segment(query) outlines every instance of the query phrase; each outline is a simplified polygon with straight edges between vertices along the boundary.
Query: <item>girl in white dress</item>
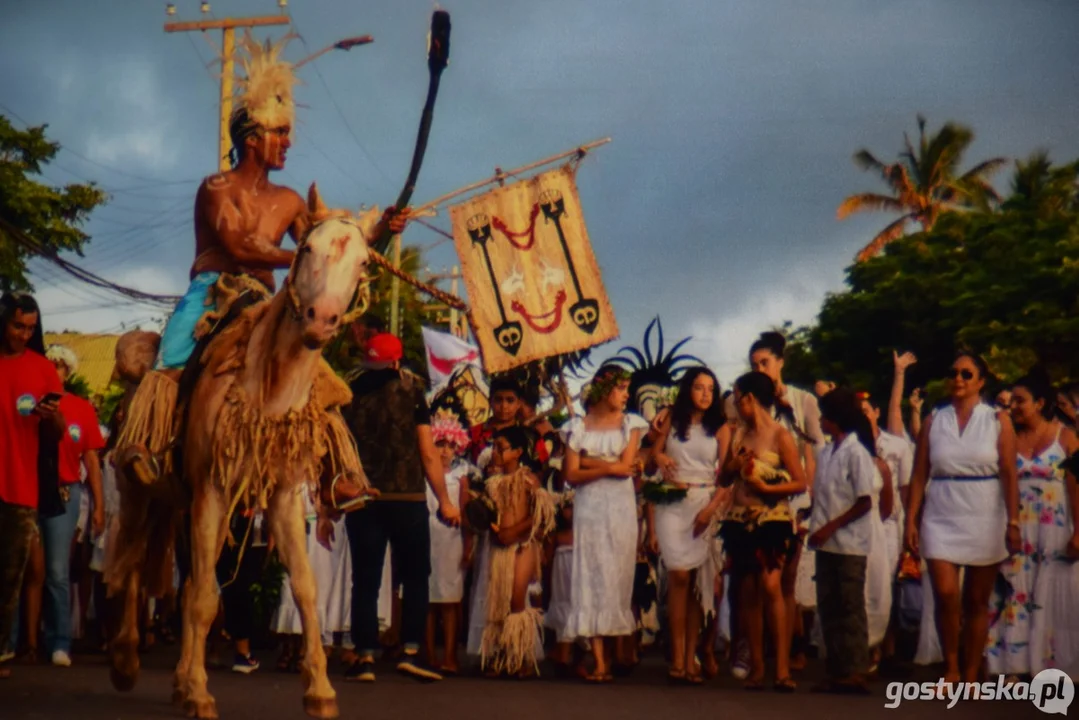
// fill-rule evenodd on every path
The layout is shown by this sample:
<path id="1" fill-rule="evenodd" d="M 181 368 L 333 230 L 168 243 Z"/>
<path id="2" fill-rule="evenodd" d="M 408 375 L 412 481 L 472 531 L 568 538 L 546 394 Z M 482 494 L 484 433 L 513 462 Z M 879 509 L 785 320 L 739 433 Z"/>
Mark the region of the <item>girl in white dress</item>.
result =
<path id="1" fill-rule="evenodd" d="M 716 483 L 721 455 L 729 448 L 731 435 L 720 400 L 718 381 L 710 370 L 701 367 L 688 370 L 680 381 L 678 394 L 673 408 L 659 419 L 653 451 L 657 467 L 663 472 L 666 483 L 687 491 L 683 499 L 654 506 L 653 526 L 662 562 L 667 570 L 667 604 L 671 659 L 669 677 L 674 681 L 685 680 L 696 685 L 703 681 L 695 661 L 701 626 L 705 620 L 715 615 L 715 583 L 717 571 L 711 552 L 715 532 L 714 519 L 723 496 L 717 492 Z"/>
<path id="2" fill-rule="evenodd" d="M 1067 669 L 1079 659 L 1079 615 L 1076 611 L 1079 594 L 1079 564 L 1073 561 L 1079 554 L 1079 537 L 1072 512 L 1077 480 L 1061 467 L 1063 461 L 1079 449 L 1075 432 L 1052 420 L 1056 396 L 1044 372 L 1023 377 L 1011 390 L 1011 415 L 1016 427 L 1019 483 L 1019 515 L 1022 549 L 1000 568 L 1008 590 L 995 592 L 991 604 L 991 620 L 987 656 L 989 673 L 1032 676 L 1047 668 Z"/>
<path id="3" fill-rule="evenodd" d="M 455 675 L 459 670 L 457 655 L 458 626 L 464 589 L 464 529 L 445 526 L 437 517 L 438 500 L 428 485 L 427 500 L 430 516 L 431 572 L 429 578 L 429 609 L 426 634 L 428 663 L 444 674 Z M 431 433 L 442 462 L 447 493 L 455 507 L 463 509 L 469 497 L 470 479 L 480 472 L 463 458 L 469 446 L 469 435 L 463 424 L 453 411 L 439 408 L 432 419 Z M 440 665 L 435 658 L 436 630 L 440 619 L 443 627 L 444 660 Z"/>
<path id="4" fill-rule="evenodd" d="M 946 682 L 977 682 L 988 634 L 988 605 L 1000 563 L 1020 545 L 1015 437 L 1010 419 L 982 402 L 981 394 L 988 375 L 988 366 L 981 358 L 962 352 L 952 365 L 951 379 L 952 403 L 935 411 L 923 426 L 916 455 L 905 534 L 907 547 L 927 560 L 933 591 L 936 622 L 944 657 Z M 959 667 L 960 642 L 966 655 L 962 674 Z M 965 570 L 965 580 L 960 590 L 960 569 Z M 915 522 L 921 513 L 921 528 Z"/>
<path id="5" fill-rule="evenodd" d="M 316 607 L 324 648 L 334 647 L 334 634 L 350 631 L 351 586 L 351 557 L 342 515 L 336 520 L 319 520 L 316 507 L 310 492 L 304 491 L 305 520 L 307 527 L 307 553 L 316 584 Z M 277 664 L 277 670 L 298 672 L 302 658 L 302 627 L 300 615 L 292 592 L 288 574 L 283 574 L 281 584 L 280 601 L 271 623 L 272 632 L 285 636 L 282 652 Z M 328 523 L 332 530 L 326 539 L 326 545 L 319 541 L 318 522 Z"/>
<path id="6" fill-rule="evenodd" d="M 571 608 L 563 631 L 567 637 L 590 639 L 595 666 L 587 678 L 590 682 L 610 682 L 614 678 L 604 649 L 605 639 L 629 636 L 635 631 L 636 623 L 631 607 L 638 542 L 637 507 L 634 483 L 639 445 L 648 424 L 638 416 L 624 412 L 628 400 L 629 374 L 616 366 L 604 366 L 597 372 L 587 395 L 587 416 L 574 418 L 562 429 L 565 445 L 564 480 L 575 488 L 573 525 L 574 533 Z"/>

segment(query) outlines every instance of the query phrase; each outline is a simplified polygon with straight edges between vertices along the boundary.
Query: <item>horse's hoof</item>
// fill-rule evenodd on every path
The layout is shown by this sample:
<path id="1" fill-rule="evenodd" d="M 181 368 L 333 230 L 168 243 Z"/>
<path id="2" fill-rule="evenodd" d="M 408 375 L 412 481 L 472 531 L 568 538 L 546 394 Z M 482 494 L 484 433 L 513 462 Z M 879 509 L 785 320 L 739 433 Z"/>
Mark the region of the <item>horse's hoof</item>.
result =
<path id="1" fill-rule="evenodd" d="M 111 655 L 110 672 L 110 679 L 115 689 L 122 692 L 132 691 L 137 681 L 140 667 L 137 651 L 130 646 L 114 645 Z"/>
<path id="2" fill-rule="evenodd" d="M 184 705 L 186 716 L 190 718 L 197 718 L 200 720 L 217 720 L 218 716 L 215 700 L 211 697 L 200 701 L 189 699 L 185 701 Z"/>
<path id="3" fill-rule="evenodd" d="M 180 687 L 175 687 L 172 692 L 171 703 L 178 707 L 184 707 L 187 697 L 186 692 Z"/>
<path id="4" fill-rule="evenodd" d="M 339 717 L 338 705 L 335 697 L 326 697 L 304 696 L 304 710 L 308 716 L 325 720 Z"/>

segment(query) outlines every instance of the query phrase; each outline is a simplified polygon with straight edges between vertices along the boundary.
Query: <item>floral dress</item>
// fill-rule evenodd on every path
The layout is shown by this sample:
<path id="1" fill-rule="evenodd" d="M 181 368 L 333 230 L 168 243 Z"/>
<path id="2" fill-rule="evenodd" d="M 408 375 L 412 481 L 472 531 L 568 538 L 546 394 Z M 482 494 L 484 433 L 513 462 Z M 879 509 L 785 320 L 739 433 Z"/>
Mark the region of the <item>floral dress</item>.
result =
<path id="1" fill-rule="evenodd" d="M 1018 456 L 1019 486 L 1019 518 L 1022 541 L 1020 552 L 1002 564 L 990 606 L 990 630 L 987 650 L 988 672 L 998 674 L 1036 674 L 1045 668 L 1067 668 L 1079 660 L 1079 563 L 1070 563 L 1065 554 L 1067 544 L 1072 535 L 1073 525 L 1063 469 L 1059 467 L 1066 455 L 1058 437 L 1050 447 L 1034 459 Z"/>

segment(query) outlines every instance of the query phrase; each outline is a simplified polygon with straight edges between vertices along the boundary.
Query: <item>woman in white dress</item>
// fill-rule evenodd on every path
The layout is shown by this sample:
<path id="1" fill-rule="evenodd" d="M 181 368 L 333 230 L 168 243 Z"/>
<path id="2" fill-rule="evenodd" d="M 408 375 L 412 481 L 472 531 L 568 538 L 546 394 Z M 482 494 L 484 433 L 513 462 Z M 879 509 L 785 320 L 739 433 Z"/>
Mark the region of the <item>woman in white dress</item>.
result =
<path id="1" fill-rule="evenodd" d="M 1015 436 L 1010 419 L 982 402 L 981 396 L 988 374 L 988 365 L 978 357 L 962 352 L 953 363 L 950 380 L 952 403 L 938 409 L 926 420 L 918 443 L 905 532 L 907 548 L 927 561 L 932 584 L 936 622 L 945 661 L 945 682 L 977 682 L 987 639 L 989 602 L 999 566 L 1020 544 Z M 961 674 L 959 662 L 961 641 L 964 653 L 964 666 Z M 966 571 L 961 590 L 960 570 Z M 922 516 L 921 528 L 916 522 Z"/>
<path id="2" fill-rule="evenodd" d="M 629 374 L 616 366 L 604 366 L 597 372 L 587 395 L 587 416 L 573 418 L 562 430 L 566 448 L 563 472 L 564 480 L 575 488 L 573 527 L 574 533 L 571 608 L 563 631 L 567 637 L 590 639 L 595 666 L 587 678 L 590 682 L 610 682 L 614 678 L 604 648 L 606 638 L 623 638 L 635 632 L 636 622 L 631 608 L 638 540 L 637 505 L 633 479 L 636 473 L 637 455 L 642 436 L 649 426 L 641 417 L 624 412 L 629 394 Z"/>
<path id="3" fill-rule="evenodd" d="M 351 583 L 351 567 L 350 552 L 345 531 L 343 515 L 336 520 L 320 519 L 311 492 L 304 492 L 305 519 L 307 527 L 307 553 L 316 584 L 316 607 L 324 648 L 334 647 L 334 634 L 350 631 Z M 277 670 L 298 672 L 302 661 L 301 620 L 287 573 L 282 575 L 279 605 L 271 622 L 271 632 L 285 636 L 281 655 L 278 660 Z M 329 526 L 319 531 L 319 522 Z"/>
<path id="4" fill-rule="evenodd" d="M 716 481 L 722 454 L 729 448 L 731 435 L 720 400 L 718 380 L 710 370 L 701 367 L 688 370 L 680 381 L 677 398 L 672 409 L 659 418 L 653 453 L 657 467 L 661 470 L 667 483 L 686 490 L 685 497 L 675 502 L 655 505 L 653 527 L 662 562 L 667 570 L 667 604 L 671 659 L 669 677 L 674 681 L 687 680 L 695 685 L 702 681 L 695 659 L 702 622 L 715 615 L 715 592 L 716 568 L 711 554 L 713 533 L 709 531 L 723 496 L 717 492 Z"/>
<path id="5" fill-rule="evenodd" d="M 790 432 L 796 443 L 805 476 L 809 484 L 804 492 L 790 499 L 790 507 L 795 516 L 799 541 L 795 547 L 795 554 L 784 567 L 782 586 L 787 609 L 788 632 L 792 654 L 792 668 L 796 670 L 804 668 L 806 661 L 804 650 L 806 634 L 803 619 L 816 607 L 816 592 L 813 578 L 815 574 L 815 553 L 804 546 L 807 528 L 808 510 L 811 504 L 811 487 L 815 474 L 816 454 L 824 445 L 825 438 L 820 421 L 821 414 L 817 397 L 812 393 L 797 387 L 785 384 L 782 377 L 786 340 L 780 332 L 763 332 L 751 347 L 749 356 L 751 368 L 770 377 L 776 385 L 776 402 L 773 415 Z"/>
<path id="6" fill-rule="evenodd" d="M 1022 549 L 1000 568 L 1008 590 L 1002 592 L 999 584 L 991 603 L 991 620 L 987 654 L 988 669 L 991 674 L 1034 675 L 1047 668 L 1066 669 L 1079 660 L 1079 615 L 1076 611 L 1079 588 L 1079 538 L 1072 509 L 1076 500 L 1076 479 L 1061 467 L 1063 461 L 1079 449 L 1076 434 L 1053 419 L 1056 395 L 1044 372 L 1024 376 L 1011 390 L 1011 415 L 1015 425 L 1018 462 L 1019 515 Z"/>

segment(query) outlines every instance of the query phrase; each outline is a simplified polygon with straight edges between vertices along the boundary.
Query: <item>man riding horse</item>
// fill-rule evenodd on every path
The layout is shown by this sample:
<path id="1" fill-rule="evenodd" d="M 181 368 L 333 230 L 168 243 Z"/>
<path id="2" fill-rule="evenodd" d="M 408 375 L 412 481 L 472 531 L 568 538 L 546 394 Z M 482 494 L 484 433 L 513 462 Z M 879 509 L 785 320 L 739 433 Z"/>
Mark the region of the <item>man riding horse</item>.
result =
<path id="1" fill-rule="evenodd" d="M 292 189 L 271 183 L 268 174 L 284 168 L 294 122 L 292 87 L 295 82 L 291 66 L 277 58 L 284 44 L 260 46 L 248 36 L 243 39 L 245 79 L 229 124 L 233 169 L 207 177 L 199 187 L 194 206 L 196 253 L 190 272 L 190 286 L 167 323 L 153 369 L 145 375 L 131 403 L 119 442 L 119 456 L 125 469 L 147 485 L 170 464 L 167 453 L 176 433 L 173 418 L 181 374 L 200 342 L 229 316 L 229 308 L 238 301 L 237 309 L 271 296 L 275 290 L 274 270 L 290 268 L 295 252 L 281 247 L 286 231 L 297 243 L 309 228 L 308 204 Z M 345 509 L 355 504 L 364 491 L 347 476 L 322 489 L 326 505 Z M 395 235 L 403 230 L 409 214 L 389 208 L 370 237 L 377 237 L 386 224 Z"/>

